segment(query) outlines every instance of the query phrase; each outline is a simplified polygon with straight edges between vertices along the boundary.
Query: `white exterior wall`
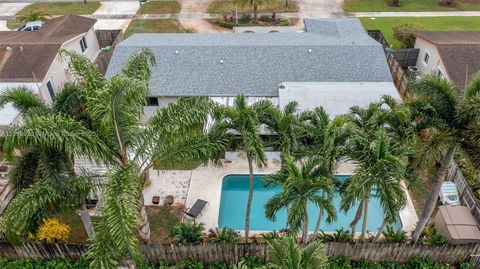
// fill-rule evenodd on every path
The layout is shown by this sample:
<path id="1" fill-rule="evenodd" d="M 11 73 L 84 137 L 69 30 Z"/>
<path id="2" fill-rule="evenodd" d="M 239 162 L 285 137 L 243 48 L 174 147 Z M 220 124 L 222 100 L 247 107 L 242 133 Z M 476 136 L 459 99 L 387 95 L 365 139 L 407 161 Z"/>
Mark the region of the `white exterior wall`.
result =
<path id="1" fill-rule="evenodd" d="M 6 129 L 6 128 L 19 122 L 22 118 L 18 111 L 10 104 L 6 104 L 1 110 L 0 108 L 0 131 L 2 131 Z M 0 83 L 0 93 L 4 93 L 7 89 L 16 87 L 21 86 L 26 86 L 30 88 L 33 92 L 37 92 L 37 85 L 34 83 Z"/>
<path id="2" fill-rule="evenodd" d="M 47 104 L 51 104 L 52 100 L 49 93 L 46 85 L 49 80 L 52 81 L 54 88 L 56 92 L 61 89 L 61 88 L 65 83 L 73 81 L 73 77 L 68 68 L 68 63 L 64 60 L 58 55 L 58 53 L 44 78 L 44 80 L 41 84 L 40 89 L 40 93 L 43 99 Z M 83 54 L 87 57 L 93 62 L 97 56 L 100 50 L 93 27 L 85 34 L 82 34 L 66 42 L 62 45 L 62 49 L 82 53 L 80 45 L 80 40 L 84 35 L 87 43 L 87 49 Z"/>
<path id="3" fill-rule="evenodd" d="M 419 71 L 419 73 L 423 75 L 430 74 L 436 69 L 438 69 L 442 72 L 442 76 L 448 79 L 450 79 L 447 74 L 446 69 L 437 50 L 436 46 L 429 42 L 421 38 L 417 37 L 414 47 L 420 49 L 416 65 Z M 429 53 L 429 57 L 428 64 L 424 62 L 425 53 Z"/>
<path id="4" fill-rule="evenodd" d="M 279 89 L 279 104 L 281 108 L 285 107 L 289 102 L 294 101 L 298 102 L 300 111 L 308 110 L 312 110 L 317 107 L 322 106 L 331 118 L 343 114 L 348 113 L 352 106 L 366 107 L 372 102 L 378 102 L 383 95 L 389 95 L 398 100 L 402 100 L 393 82 L 285 82 L 281 84 L 285 87 Z"/>

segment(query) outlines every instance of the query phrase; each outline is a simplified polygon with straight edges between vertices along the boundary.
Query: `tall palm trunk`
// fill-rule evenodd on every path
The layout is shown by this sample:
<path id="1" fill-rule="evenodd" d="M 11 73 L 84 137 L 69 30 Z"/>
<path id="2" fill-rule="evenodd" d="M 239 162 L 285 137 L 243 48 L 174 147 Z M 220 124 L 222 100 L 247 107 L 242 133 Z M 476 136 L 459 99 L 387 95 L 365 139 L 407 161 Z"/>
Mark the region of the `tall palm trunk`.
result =
<path id="1" fill-rule="evenodd" d="M 351 237 L 353 241 L 355 237 L 355 234 L 356 226 L 362 215 L 363 209 L 363 200 L 362 200 L 359 205 L 358 207 L 354 218 L 350 225 L 351 227 Z"/>
<path id="2" fill-rule="evenodd" d="M 94 230 L 90 215 L 87 208 L 86 208 L 85 204 L 82 204 L 80 208 L 78 210 L 86 232 L 89 238 L 91 238 L 94 234 Z M 70 157 L 69 168 L 69 172 L 68 172 L 70 177 L 74 178 L 76 177 L 76 173 L 74 167 L 74 157 L 72 154 Z"/>
<path id="3" fill-rule="evenodd" d="M 364 198 L 363 209 L 363 216 L 362 231 L 360 239 L 360 240 L 362 243 L 365 239 L 366 234 L 366 230 L 368 215 L 368 211 L 369 195 L 368 195 Z"/>
<path id="4" fill-rule="evenodd" d="M 436 173 L 433 185 L 425 202 L 418 222 L 415 230 L 412 237 L 412 241 L 415 243 L 417 242 L 424 228 L 428 222 L 435 208 L 440 191 L 443 183 L 447 176 L 450 167 L 453 161 L 453 157 L 455 150 L 455 146 L 450 146 L 442 160 L 440 167 Z"/>
<path id="5" fill-rule="evenodd" d="M 381 235 L 382 235 L 385 228 L 387 224 L 386 220 L 384 219 L 381 226 L 377 232 L 377 233 L 374 238 L 374 242 L 375 242 L 379 240 Z"/>
<path id="6" fill-rule="evenodd" d="M 308 232 L 309 218 L 307 210 L 304 219 L 302 235 L 302 241 L 304 244 L 308 243 Z"/>
<path id="7" fill-rule="evenodd" d="M 320 229 L 321 223 L 321 221 L 323 217 L 323 209 L 320 207 L 319 217 L 318 218 L 314 232 L 314 237 L 316 236 Z M 322 191 L 321 197 L 322 199 L 325 198 L 325 191 Z"/>
<path id="8" fill-rule="evenodd" d="M 140 198 L 141 207 L 140 214 L 141 217 L 140 222 L 140 226 L 138 230 L 139 231 L 139 235 L 144 243 L 149 244 L 151 243 L 150 237 L 151 235 L 150 227 L 147 214 L 145 205 L 143 191 Z"/>
<path id="9" fill-rule="evenodd" d="M 253 22 L 254 24 L 258 23 L 258 6 L 256 2 L 253 5 L 253 14 L 254 12 Z"/>
<path id="10" fill-rule="evenodd" d="M 253 162 L 251 154 L 247 154 L 247 158 L 249 169 L 249 192 L 248 196 L 246 213 L 245 224 L 245 239 L 248 243 L 249 236 L 250 224 L 250 218 L 251 204 L 253 197 L 254 178 L 253 177 Z"/>
<path id="11" fill-rule="evenodd" d="M 151 235 L 150 224 L 149 226 L 148 216 L 145 205 L 145 201 L 143 193 L 143 187 L 141 192 L 140 199 L 140 206 L 141 204 L 140 214 L 141 220 L 140 218 L 139 234 L 141 238 L 144 243 L 149 244 L 151 243 L 151 238 L 150 240 Z M 149 169 L 145 169 L 142 175 L 143 182 L 142 186 L 144 185 L 146 181 L 149 177 Z"/>

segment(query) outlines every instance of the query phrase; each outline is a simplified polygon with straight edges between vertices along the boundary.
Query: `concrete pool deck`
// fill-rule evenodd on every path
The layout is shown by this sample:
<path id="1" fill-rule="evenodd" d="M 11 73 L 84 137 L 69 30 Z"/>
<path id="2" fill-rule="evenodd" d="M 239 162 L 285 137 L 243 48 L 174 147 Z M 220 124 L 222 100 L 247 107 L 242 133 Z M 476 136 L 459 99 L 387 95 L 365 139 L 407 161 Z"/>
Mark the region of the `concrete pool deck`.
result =
<path id="1" fill-rule="evenodd" d="M 151 185 L 144 190 L 145 199 L 147 203 L 151 200 L 151 195 L 176 195 L 179 199 L 175 202 L 184 202 L 187 208 L 191 207 L 198 198 L 209 202 L 203 210 L 201 215 L 197 217 L 196 221 L 204 223 L 207 230 L 218 227 L 223 178 L 228 175 L 233 174 L 248 174 L 248 163 L 242 156 L 231 153 L 226 155 L 227 160 L 223 160 L 220 166 L 213 165 L 201 166 L 193 170 L 183 171 L 164 171 L 158 172 L 155 169 L 151 174 Z M 409 193 L 404 182 L 401 184 L 405 190 L 407 199 L 406 205 L 399 213 L 404 231 L 408 233 L 413 231 L 418 220 L 414 206 Z M 270 174 L 280 170 L 280 162 L 277 156 L 273 154 L 268 154 L 268 166 L 260 170 L 255 167 L 254 174 Z M 351 175 L 355 168 L 355 164 L 350 162 L 340 164 L 336 174 L 341 175 Z M 245 218 L 244 214 L 237 216 L 241 221 Z M 251 231 L 252 234 L 264 232 L 266 231 Z M 181 191 L 177 190 L 181 184 Z M 357 232 L 359 228 L 357 224 Z"/>

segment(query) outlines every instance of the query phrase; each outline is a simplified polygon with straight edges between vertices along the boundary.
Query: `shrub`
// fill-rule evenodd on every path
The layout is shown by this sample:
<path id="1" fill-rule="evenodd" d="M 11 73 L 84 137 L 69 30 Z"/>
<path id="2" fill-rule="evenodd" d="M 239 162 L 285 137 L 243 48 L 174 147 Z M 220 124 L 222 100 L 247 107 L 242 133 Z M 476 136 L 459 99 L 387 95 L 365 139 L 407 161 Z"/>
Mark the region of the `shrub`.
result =
<path id="1" fill-rule="evenodd" d="M 393 227 L 389 226 L 387 226 L 385 231 L 383 233 L 384 236 L 386 241 L 390 242 L 401 243 L 405 243 L 408 241 L 408 237 L 406 232 L 400 229 L 398 229 L 395 231 L 394 232 Z"/>
<path id="2" fill-rule="evenodd" d="M 426 226 L 422 233 L 422 243 L 426 245 L 437 245 L 444 244 L 447 242 L 443 235 L 438 232 L 434 226 Z"/>
<path id="3" fill-rule="evenodd" d="M 283 18 L 275 25 L 278 26 L 289 26 L 290 22 L 290 19 L 288 18 Z"/>
<path id="4" fill-rule="evenodd" d="M 242 268 L 251 269 L 259 268 L 263 266 L 264 264 L 260 258 L 256 256 L 246 256 L 244 257 L 243 257 L 240 263 L 242 267 Z"/>
<path id="5" fill-rule="evenodd" d="M 68 240 L 68 236 L 70 232 L 70 227 L 67 225 L 60 222 L 59 220 L 53 218 L 51 219 L 44 219 L 42 225 L 38 229 L 35 235 L 30 234 L 29 239 L 36 240 L 48 243 L 64 243 Z"/>
<path id="6" fill-rule="evenodd" d="M 335 233 L 331 234 L 326 234 L 322 231 L 321 230 L 321 234 L 317 236 L 317 239 L 322 241 L 325 242 L 347 242 L 351 241 L 351 236 L 349 231 L 343 228 L 335 230 Z"/>
<path id="7" fill-rule="evenodd" d="M 212 269 L 231 269 L 231 267 L 226 263 L 222 261 L 217 261 L 213 263 L 207 268 Z"/>
<path id="8" fill-rule="evenodd" d="M 252 16 L 248 13 L 246 14 L 244 14 L 240 17 L 239 22 L 242 23 L 250 23 L 248 22 L 252 21 Z"/>
<path id="9" fill-rule="evenodd" d="M 202 223 L 199 224 L 191 222 L 186 222 L 180 223 L 172 227 L 170 234 L 174 242 L 184 244 L 201 242 L 204 228 L 204 224 Z"/>
<path id="10" fill-rule="evenodd" d="M 267 15 L 263 15 L 261 16 L 260 17 L 260 21 L 267 22 L 271 22 L 272 20 L 273 19 L 269 16 Z"/>
<path id="11" fill-rule="evenodd" d="M 424 29 L 420 26 L 415 24 L 401 24 L 394 27 L 393 28 L 393 37 L 400 42 L 403 48 L 413 48 L 415 43 L 416 38 L 413 33 L 414 31 L 418 31 Z"/>
<path id="12" fill-rule="evenodd" d="M 219 242 L 226 243 L 232 243 L 237 242 L 241 239 L 239 233 L 232 229 L 226 228 L 218 228 L 214 229 L 210 229 L 209 231 L 208 240 L 215 243 L 221 243 Z"/>
<path id="13" fill-rule="evenodd" d="M 199 261 L 195 260 L 183 260 L 178 263 L 175 268 L 182 269 L 203 269 L 204 267 L 203 263 Z"/>

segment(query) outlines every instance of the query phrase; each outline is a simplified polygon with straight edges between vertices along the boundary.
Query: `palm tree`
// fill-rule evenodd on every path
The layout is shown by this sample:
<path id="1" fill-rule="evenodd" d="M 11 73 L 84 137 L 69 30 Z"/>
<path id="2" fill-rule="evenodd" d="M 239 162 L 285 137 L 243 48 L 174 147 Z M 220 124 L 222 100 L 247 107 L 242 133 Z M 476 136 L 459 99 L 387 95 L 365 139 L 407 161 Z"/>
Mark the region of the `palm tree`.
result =
<path id="1" fill-rule="evenodd" d="M 254 177 L 253 164 L 254 162 L 259 169 L 267 165 L 267 159 L 264 152 L 264 145 L 259 133 L 259 129 L 261 124 L 260 120 L 270 108 L 272 104 L 268 101 L 259 101 L 252 105 L 248 105 L 245 96 L 241 94 L 236 97 L 233 107 L 228 107 L 223 110 L 223 128 L 232 134 L 231 138 L 232 142 L 232 148 L 245 152 L 249 168 L 249 192 L 247 204 L 245 223 L 245 238 L 248 242 L 250 225 L 250 216 L 251 204 L 253 196 Z"/>
<path id="2" fill-rule="evenodd" d="M 18 194 L 6 210 L 4 218 L 7 235 L 11 241 L 18 242 L 20 236 L 35 230 L 44 218 L 59 210 L 64 210 L 68 208 L 79 208 L 88 236 L 93 236 L 92 224 L 84 203 L 91 186 L 90 178 L 85 177 L 78 177 L 73 169 L 74 163 L 74 155 L 88 152 L 90 157 L 98 159 L 108 155 L 108 149 L 95 137 L 88 137 L 89 130 L 83 125 L 54 107 L 59 106 L 68 107 L 64 101 L 70 93 L 67 89 L 58 95 L 53 109 L 43 104 L 36 94 L 26 87 L 11 88 L 0 96 L 0 107 L 10 102 L 24 117 L 23 125 L 11 128 L 6 134 L 4 146 L 8 153 L 19 152 L 13 168 L 9 176 L 9 183 L 13 190 Z M 32 136 L 39 135 L 63 128 L 64 135 L 68 136 L 56 145 L 47 140 L 37 139 L 25 139 L 25 133 Z M 54 121 L 63 125 L 47 125 Z M 65 88 L 72 87 L 68 84 Z M 69 142 L 67 138 L 72 138 Z M 33 194 L 38 192 L 38 196 Z"/>
<path id="3" fill-rule="evenodd" d="M 50 17 L 46 14 L 40 11 L 30 11 L 29 13 L 22 15 L 20 15 L 17 19 L 18 21 L 26 23 L 28 22 L 37 21 L 47 21 L 49 18 Z"/>
<path id="4" fill-rule="evenodd" d="M 480 73 L 474 76 L 466 88 L 463 97 L 458 94 L 454 85 L 446 79 L 434 76 L 425 76 L 410 83 L 408 88 L 413 97 L 408 103 L 414 117 L 416 126 L 424 134 L 415 150 L 416 166 L 421 167 L 436 164 L 438 168 L 434 180 L 433 185 L 424 204 L 416 229 L 411 239 L 416 242 L 432 214 L 442 185 L 453 162 L 453 157 L 457 151 L 464 153 L 476 164 L 480 163 L 479 140 L 480 112 L 479 108 L 480 102 Z"/>
<path id="5" fill-rule="evenodd" d="M 308 236 L 308 227 L 309 223 L 308 206 L 309 202 L 315 204 L 321 211 L 325 210 L 327 213 L 327 221 L 331 222 L 336 219 L 336 212 L 331 200 L 319 194 L 321 191 L 331 197 L 334 186 L 329 176 L 325 177 L 316 170 L 316 162 L 308 161 L 299 168 L 291 157 L 286 157 L 282 170 L 265 178 L 265 184 L 268 186 L 282 186 L 282 191 L 271 198 L 265 206 L 265 213 L 268 219 L 275 220 L 275 216 L 278 211 L 285 208 L 288 214 L 287 223 L 291 230 L 295 232 L 302 228 L 302 241 L 307 244 Z"/>
<path id="6" fill-rule="evenodd" d="M 363 215 L 362 231 L 360 239 L 362 242 L 365 238 L 367 221 L 368 217 L 368 206 L 371 196 L 372 188 L 374 187 L 382 208 L 386 217 L 390 219 L 398 216 L 398 204 L 403 205 L 405 202 L 405 193 L 400 183 L 405 176 L 406 170 L 401 160 L 404 153 L 393 145 L 389 145 L 389 138 L 384 130 L 379 129 L 373 133 L 362 130 L 353 137 L 348 150 L 348 154 L 350 159 L 358 163 L 353 175 L 345 184 L 341 205 L 342 210 L 346 211 L 358 203 L 357 211 L 354 219 L 351 224 L 352 234 L 355 235 L 355 228 L 358 221 Z"/>
<path id="7" fill-rule="evenodd" d="M 263 3 L 265 1 L 263 0 L 235 0 L 236 5 L 238 3 L 242 5 L 243 6 L 248 5 L 253 7 L 253 21 L 251 21 L 255 24 L 258 23 L 258 5 Z"/>
<path id="8" fill-rule="evenodd" d="M 343 157 L 345 144 L 350 131 L 353 127 L 348 118 L 344 116 L 339 116 L 331 120 L 323 108 L 319 107 L 310 112 L 308 116 L 308 121 L 303 125 L 306 135 L 306 145 L 300 152 L 300 158 L 307 158 L 318 166 L 316 168 L 318 174 L 322 175 L 325 179 L 330 179 L 332 183 L 336 181 L 335 177 L 335 172 L 337 168 L 339 160 Z M 321 207 L 314 233 L 315 236 L 320 229 L 321 221 L 323 217 L 323 210 Z M 322 191 L 322 197 L 325 197 L 326 193 Z"/>
<path id="9" fill-rule="evenodd" d="M 267 125 L 269 129 L 275 133 L 275 139 L 273 142 L 273 147 L 281 153 L 282 164 L 286 156 L 293 156 L 298 149 L 300 141 L 304 134 L 302 123 L 307 120 L 308 113 L 304 112 L 304 113 L 297 114 L 298 102 L 290 102 L 281 110 L 274 106 L 272 106 L 267 112 L 265 118 L 261 120 L 263 124 Z"/>
<path id="10" fill-rule="evenodd" d="M 270 265 L 273 265 L 273 268 L 286 269 L 323 269 L 328 268 L 328 258 L 325 253 L 325 249 L 324 245 L 316 241 L 313 242 L 302 248 L 297 245 L 293 237 L 285 237 L 277 239 L 268 242 L 268 251 L 270 259 Z"/>

